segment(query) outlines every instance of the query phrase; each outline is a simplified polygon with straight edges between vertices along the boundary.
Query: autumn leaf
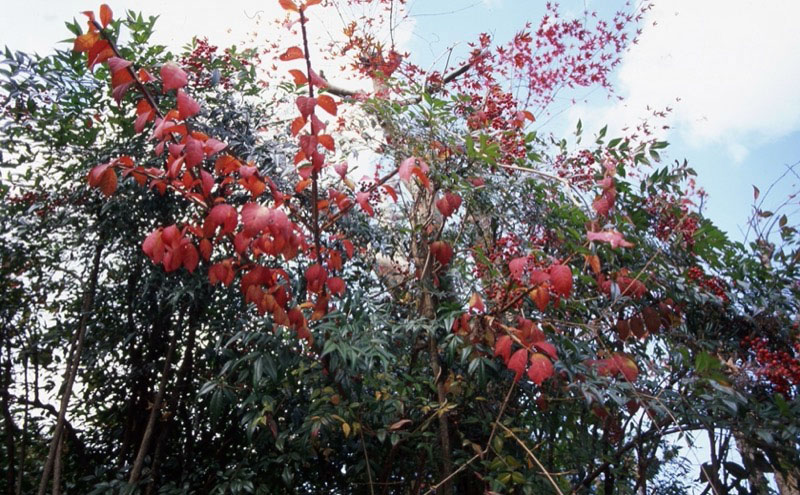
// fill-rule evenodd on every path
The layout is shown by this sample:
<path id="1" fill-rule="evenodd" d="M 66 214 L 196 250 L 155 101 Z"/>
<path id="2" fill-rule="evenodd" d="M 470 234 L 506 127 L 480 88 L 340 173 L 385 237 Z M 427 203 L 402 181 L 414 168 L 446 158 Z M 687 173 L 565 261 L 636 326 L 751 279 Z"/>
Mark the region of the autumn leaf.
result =
<path id="1" fill-rule="evenodd" d="M 88 180 L 90 187 L 97 188 L 107 197 L 111 196 L 115 191 L 117 187 L 117 176 L 115 171 L 112 166 L 112 163 L 97 165 L 89 172 Z"/>
<path id="2" fill-rule="evenodd" d="M 319 293 L 323 290 L 327 277 L 327 272 L 318 262 L 306 268 L 305 277 L 307 284 L 307 291 L 314 293 Z"/>
<path id="3" fill-rule="evenodd" d="M 524 372 L 527 364 L 528 356 L 528 351 L 524 348 L 516 351 L 507 362 L 507 368 L 515 373 L 514 381 L 517 382 Z"/>
<path id="4" fill-rule="evenodd" d="M 554 368 L 552 363 L 548 357 L 540 353 L 533 353 L 530 357 L 530 364 L 527 373 L 529 379 L 538 385 L 542 384 L 544 380 L 552 376 L 554 372 Z"/>
<path id="5" fill-rule="evenodd" d="M 482 299 L 478 293 L 473 292 L 469 300 L 468 304 L 470 308 L 480 313 L 485 312 L 485 307 Z"/>
<path id="6" fill-rule="evenodd" d="M 296 100 L 296 105 L 299 110 L 304 118 L 308 118 L 313 112 L 317 102 L 316 98 L 312 98 L 307 96 L 299 96 Z"/>
<path id="7" fill-rule="evenodd" d="M 162 66 L 160 73 L 162 81 L 163 89 L 165 93 L 170 90 L 183 88 L 188 82 L 187 73 L 176 64 L 172 62 L 168 62 Z"/>
<path id="8" fill-rule="evenodd" d="M 496 339 L 494 353 L 494 357 L 502 357 L 504 362 L 508 364 L 511 354 L 511 350 L 513 341 L 509 335 L 503 335 Z"/>
<path id="9" fill-rule="evenodd" d="M 99 9 L 101 24 L 104 28 L 111 22 L 112 18 L 112 11 L 110 7 L 106 4 L 102 4 Z"/>
<path id="10" fill-rule="evenodd" d="M 365 213 L 366 212 L 370 217 L 374 216 L 374 211 L 369 203 L 369 198 L 370 194 L 367 192 L 358 192 L 356 195 L 356 201 Z"/>
<path id="11" fill-rule="evenodd" d="M 225 203 L 221 203 L 214 206 L 211 210 L 208 216 L 208 221 L 215 227 L 222 226 L 220 233 L 221 235 L 225 235 L 234 231 L 238 222 L 238 215 L 236 209 L 230 205 Z"/>
<path id="12" fill-rule="evenodd" d="M 536 349 L 545 354 L 554 360 L 557 359 L 557 352 L 555 346 L 552 344 L 543 340 L 537 341 L 532 344 Z"/>
<path id="13" fill-rule="evenodd" d="M 305 74 L 301 71 L 297 69 L 293 69 L 288 71 L 292 76 L 294 80 L 294 85 L 300 86 L 307 83 L 307 78 Z"/>
<path id="14" fill-rule="evenodd" d="M 337 105 L 333 99 L 333 98 L 325 94 L 317 96 L 317 104 L 324 110 L 330 114 L 334 116 L 337 114 Z"/>
<path id="15" fill-rule="evenodd" d="M 78 52 L 89 52 L 94 45 L 100 38 L 99 33 L 95 32 L 88 32 L 81 35 L 76 38 L 73 45 L 73 51 Z"/>
<path id="16" fill-rule="evenodd" d="M 213 264 L 209 269 L 208 275 L 211 286 L 220 283 L 229 287 L 233 280 L 234 272 L 231 259 L 228 259 L 221 262 Z"/>
<path id="17" fill-rule="evenodd" d="M 341 278 L 337 277 L 332 277 L 327 280 L 327 285 L 332 294 L 339 296 L 343 295 L 345 291 L 345 282 Z"/>
<path id="18" fill-rule="evenodd" d="M 297 12 L 298 10 L 297 6 L 295 4 L 292 0 L 279 0 L 279 3 L 282 8 L 286 10 L 291 11 Z"/>
<path id="19" fill-rule="evenodd" d="M 590 242 L 596 241 L 609 243 L 613 249 L 620 247 L 630 248 L 635 245 L 624 239 L 620 232 L 613 230 L 614 231 L 591 232 L 587 232 L 587 237 Z"/>
<path id="20" fill-rule="evenodd" d="M 279 56 L 279 60 L 284 61 L 288 61 L 297 59 L 305 57 L 304 56 L 303 52 L 298 46 L 294 46 L 287 49 L 284 53 Z"/>
<path id="21" fill-rule="evenodd" d="M 185 120 L 197 114 L 200 110 L 200 105 L 181 89 L 178 89 L 177 96 L 177 105 L 180 118 Z"/>
<path id="22" fill-rule="evenodd" d="M 572 289 L 572 271 L 568 266 L 561 264 L 555 264 L 550 267 L 549 273 L 551 284 L 554 292 L 564 297 L 569 297 Z"/>
<path id="23" fill-rule="evenodd" d="M 449 263 L 453 255 L 453 251 L 451 246 L 447 243 L 443 241 L 436 241 L 431 244 L 431 253 L 436 260 L 438 261 L 440 265 L 445 266 Z"/>
<path id="24" fill-rule="evenodd" d="M 270 209 L 257 203 L 250 202 L 244 205 L 241 212 L 242 221 L 244 228 L 243 232 L 248 236 L 251 237 L 263 231 L 268 225 L 270 217 Z"/>

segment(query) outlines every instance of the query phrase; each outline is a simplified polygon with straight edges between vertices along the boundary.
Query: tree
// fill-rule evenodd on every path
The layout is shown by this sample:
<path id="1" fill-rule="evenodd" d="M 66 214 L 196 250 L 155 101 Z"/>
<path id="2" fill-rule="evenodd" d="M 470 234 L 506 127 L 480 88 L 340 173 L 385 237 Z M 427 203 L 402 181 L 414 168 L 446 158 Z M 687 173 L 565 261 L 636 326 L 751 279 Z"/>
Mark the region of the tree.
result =
<path id="1" fill-rule="evenodd" d="M 2 150 L 19 173 L 4 178 L 2 269 L 3 427 L 3 488 L 7 493 L 72 491 L 84 493 L 687 493 L 690 461 L 671 440 L 703 433 L 711 446 L 698 480 L 714 493 L 756 491 L 771 470 L 791 491 L 798 458 L 797 232 L 782 221 L 780 249 L 763 236 L 749 247 L 730 241 L 693 207 L 692 170 L 685 161 L 661 166 L 665 144 L 644 133 L 616 138 L 585 136 L 580 124 L 569 138 L 538 135 L 529 128 L 563 87 L 605 85 L 639 13 L 619 13 L 612 23 L 566 20 L 552 8 L 535 33 L 523 32 L 499 49 L 483 36 L 466 64 L 446 74 L 425 74 L 355 24 L 347 30 L 357 69 L 375 82 L 372 95 L 348 91 L 318 76 L 309 54 L 307 9 L 321 9 L 317 1 L 279 1 L 297 28 L 296 43 L 277 54 L 280 62 L 299 63 L 277 93 L 258 84 L 258 50 L 218 52 L 200 39 L 178 57 L 148 42 L 155 20 L 133 13 L 116 20 L 107 5 L 87 14 L 87 30 L 71 23 L 75 48 L 40 60 L 6 51 Z M 360 181 L 337 150 L 370 146 L 381 165 Z M 122 29 L 130 30 L 130 43 L 118 46 Z M 336 129 L 350 127 L 367 141 Z"/>

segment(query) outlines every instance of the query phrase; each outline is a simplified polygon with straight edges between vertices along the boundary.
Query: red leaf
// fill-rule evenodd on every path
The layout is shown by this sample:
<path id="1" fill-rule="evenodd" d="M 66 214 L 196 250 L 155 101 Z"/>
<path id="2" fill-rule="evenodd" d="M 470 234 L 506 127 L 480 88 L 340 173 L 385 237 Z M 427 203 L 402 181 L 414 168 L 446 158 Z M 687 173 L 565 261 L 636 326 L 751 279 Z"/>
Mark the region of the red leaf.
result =
<path id="1" fill-rule="evenodd" d="M 540 312 L 544 312 L 549 304 L 550 297 L 549 292 L 548 286 L 541 286 L 537 288 L 530 291 L 529 295 L 536 305 Z"/>
<path id="2" fill-rule="evenodd" d="M 615 231 L 591 232 L 587 232 L 587 237 L 589 241 L 609 242 L 613 250 L 619 247 L 631 248 L 635 245 L 625 240 L 620 232 L 613 230 Z"/>
<path id="3" fill-rule="evenodd" d="M 554 345 L 548 342 L 542 341 L 533 342 L 533 346 L 538 350 L 545 354 L 554 360 L 557 359 L 557 353 L 556 349 Z"/>
<path id="4" fill-rule="evenodd" d="M 197 249 L 191 242 L 187 242 L 181 246 L 182 254 L 182 263 L 183 267 L 187 269 L 191 274 L 195 270 L 199 262 L 199 258 Z"/>
<path id="5" fill-rule="evenodd" d="M 386 192 L 392 199 L 395 203 L 397 202 L 398 198 L 396 191 L 392 187 L 388 185 L 384 185 L 383 187 Z"/>
<path id="6" fill-rule="evenodd" d="M 495 343 L 494 356 L 498 356 L 502 357 L 504 362 L 508 363 L 511 355 L 512 341 L 511 337 L 507 335 L 503 335 L 498 338 Z"/>
<path id="7" fill-rule="evenodd" d="M 528 351 L 524 348 L 516 351 L 507 362 L 507 368 L 515 373 L 514 381 L 517 382 L 524 372 L 526 367 L 528 355 Z"/>
<path id="8" fill-rule="evenodd" d="M 200 105 L 181 89 L 178 89 L 177 96 L 177 105 L 180 118 L 185 119 L 196 115 L 200 110 Z"/>
<path id="9" fill-rule="evenodd" d="M 234 275 L 234 271 L 231 263 L 231 259 L 227 259 L 222 262 L 213 264 L 209 269 L 209 279 L 211 284 L 214 285 L 220 282 L 229 287 L 233 280 Z"/>
<path id="10" fill-rule="evenodd" d="M 347 254 L 348 258 L 352 258 L 354 253 L 354 247 L 351 241 L 350 241 L 346 239 L 342 241 L 343 245 Z"/>
<path id="11" fill-rule="evenodd" d="M 344 294 L 345 290 L 345 283 L 341 278 L 337 277 L 332 277 L 327 280 L 327 285 L 330 291 L 335 295 L 340 296 Z"/>
<path id="12" fill-rule="evenodd" d="M 220 203 L 212 208 L 208 216 L 208 220 L 213 224 L 215 229 L 219 226 L 223 226 L 219 234 L 224 235 L 233 232 L 237 226 L 238 220 L 238 215 L 234 207 L 225 203 Z"/>
<path id="13" fill-rule="evenodd" d="M 89 172 L 88 180 L 90 187 L 99 188 L 104 195 L 108 197 L 114 193 L 117 187 L 117 175 L 111 163 L 96 166 Z"/>
<path id="14" fill-rule="evenodd" d="M 179 89 L 185 86 L 188 82 L 187 73 L 176 64 L 172 62 L 168 62 L 162 66 L 160 73 L 163 85 L 163 91 L 166 92 L 173 89 Z"/>
<path id="15" fill-rule="evenodd" d="M 360 206 L 370 217 L 374 216 L 374 211 L 369 203 L 369 198 L 370 194 L 367 192 L 360 192 L 356 194 L 356 201 Z"/>
<path id="16" fill-rule="evenodd" d="M 509 264 L 509 269 L 512 279 L 518 282 L 521 282 L 529 261 L 529 257 L 526 256 L 513 259 Z"/>
<path id="17" fill-rule="evenodd" d="M 446 266 L 450 261 L 452 259 L 453 253 L 452 247 L 447 243 L 443 241 L 436 241 L 431 244 L 431 253 L 434 257 L 442 266 Z"/>
<path id="18" fill-rule="evenodd" d="M 199 140 L 189 137 L 187 140 L 184 150 L 185 161 L 188 167 L 193 167 L 203 162 L 205 157 L 203 147 L 203 143 Z"/>
<path id="19" fill-rule="evenodd" d="M 129 61 L 118 57 L 109 57 L 108 62 L 109 68 L 112 74 L 114 74 L 119 71 L 126 69 L 133 64 Z"/>
<path id="20" fill-rule="evenodd" d="M 558 294 L 564 297 L 569 297 L 572 289 L 572 271 L 568 266 L 561 264 L 555 264 L 551 266 L 549 271 L 551 283 L 554 291 Z"/>
<path id="21" fill-rule="evenodd" d="M 342 180 L 344 180 L 346 176 L 348 168 L 348 163 L 346 162 L 342 162 L 342 163 L 334 165 L 333 167 L 335 172 L 339 175 Z"/>
<path id="22" fill-rule="evenodd" d="M 317 104 L 324 110 L 330 114 L 334 116 L 337 114 L 337 105 L 333 98 L 326 94 L 322 94 L 317 97 Z"/>
<path id="23" fill-rule="evenodd" d="M 533 353 L 530 358 L 530 365 L 527 374 L 530 380 L 539 385 L 541 385 L 543 381 L 553 375 L 554 371 L 553 364 L 548 357 L 540 353 Z"/>
<path id="24" fill-rule="evenodd" d="M 302 129 L 306 123 L 306 118 L 300 116 L 293 120 L 291 127 L 291 133 L 293 137 L 297 135 Z"/>
<path id="25" fill-rule="evenodd" d="M 244 205 L 241 212 L 242 220 L 244 227 L 243 231 L 249 238 L 263 231 L 268 226 L 270 214 L 270 209 L 259 204 L 250 202 Z"/>
<path id="26" fill-rule="evenodd" d="M 293 77 L 295 85 L 299 86 L 304 84 L 307 83 L 307 79 L 305 74 L 301 71 L 297 69 L 293 69 L 289 71 L 289 72 Z"/>
<path id="27" fill-rule="evenodd" d="M 322 290 L 327 279 L 327 273 L 323 267 L 320 264 L 316 263 L 306 268 L 305 277 L 307 284 L 307 291 L 314 293 L 320 293 Z"/>
<path id="28" fill-rule="evenodd" d="M 201 239 L 199 246 L 199 250 L 201 255 L 205 261 L 209 261 L 212 253 L 213 247 L 211 243 L 208 239 Z"/>
<path id="29" fill-rule="evenodd" d="M 295 4 L 292 0 L 279 0 L 279 3 L 282 8 L 286 10 L 291 11 L 297 12 L 298 10 L 297 6 Z"/>
<path id="30" fill-rule="evenodd" d="M 161 263 L 165 253 L 165 246 L 162 237 L 163 228 L 158 228 L 148 235 L 143 242 L 142 248 L 146 255 L 155 263 Z"/>
<path id="31" fill-rule="evenodd" d="M 324 147 L 333 153 L 335 150 L 335 144 L 333 139 L 330 135 L 322 135 L 318 136 L 318 142 Z"/>
<path id="32" fill-rule="evenodd" d="M 478 294 L 474 292 L 471 296 L 468 304 L 470 308 L 475 310 L 480 313 L 485 311 L 485 307 L 482 298 Z"/>
<path id="33" fill-rule="evenodd" d="M 112 11 L 110 7 L 106 4 L 102 4 L 99 9 L 101 24 L 104 28 L 111 22 L 112 18 Z"/>
<path id="34" fill-rule="evenodd" d="M 317 99 L 306 96 L 301 96 L 296 99 L 296 105 L 299 110 L 304 118 L 308 118 L 313 112 L 315 106 L 317 102 Z M 309 154 L 308 152 L 305 153 Z"/>
<path id="35" fill-rule="evenodd" d="M 99 39 L 89 48 L 87 59 L 87 65 L 91 70 L 95 64 L 104 62 L 115 55 L 112 48 L 107 40 Z"/>
<path id="36" fill-rule="evenodd" d="M 282 61 L 288 61 L 297 59 L 304 58 L 304 53 L 298 46 L 294 46 L 289 48 L 282 54 L 278 57 Z"/>
<path id="37" fill-rule="evenodd" d="M 94 45 L 100 38 L 99 33 L 95 32 L 88 32 L 79 36 L 75 39 L 73 47 L 73 51 L 80 52 L 89 52 Z"/>

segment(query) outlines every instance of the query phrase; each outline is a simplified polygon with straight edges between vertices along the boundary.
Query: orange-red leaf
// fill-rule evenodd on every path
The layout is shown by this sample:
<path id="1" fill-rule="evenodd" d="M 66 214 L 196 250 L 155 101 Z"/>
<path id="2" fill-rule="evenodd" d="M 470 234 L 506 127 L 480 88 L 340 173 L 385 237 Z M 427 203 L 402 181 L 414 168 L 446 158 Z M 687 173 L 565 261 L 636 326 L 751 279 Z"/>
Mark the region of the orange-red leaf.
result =
<path id="1" fill-rule="evenodd" d="M 178 89 L 177 96 L 177 104 L 180 118 L 185 119 L 196 115 L 200 110 L 200 105 L 192 98 L 181 89 Z"/>
<path id="2" fill-rule="evenodd" d="M 572 272 L 569 266 L 561 264 L 555 264 L 551 266 L 549 271 L 551 283 L 554 291 L 558 294 L 564 297 L 569 297 L 572 289 Z"/>
<path id="3" fill-rule="evenodd" d="M 369 198 L 370 194 L 367 192 L 360 192 L 356 194 L 356 201 L 362 209 L 364 211 L 370 216 L 374 216 L 374 211 L 369 203 Z"/>
<path id="4" fill-rule="evenodd" d="M 297 59 L 304 58 L 304 53 L 298 46 L 294 46 L 289 48 L 282 54 L 278 57 L 282 61 L 288 61 Z"/>
<path id="5" fill-rule="evenodd" d="M 341 278 L 337 277 L 332 277 L 327 280 L 327 285 L 332 294 L 339 296 L 343 295 L 345 291 L 345 283 Z"/>
<path id="6" fill-rule="evenodd" d="M 305 74 L 301 71 L 297 69 L 293 69 L 288 72 L 293 76 L 294 80 L 294 83 L 299 86 L 304 84 L 307 83 L 307 79 Z"/>
<path id="7" fill-rule="evenodd" d="M 79 36 L 75 39 L 73 47 L 73 51 L 80 52 L 89 52 L 92 47 L 100 38 L 99 33 L 95 32 L 88 32 Z"/>
<path id="8" fill-rule="evenodd" d="M 110 163 L 95 166 L 90 172 L 88 178 L 89 185 L 92 187 L 99 188 L 106 197 L 111 196 L 115 191 L 117 187 L 117 175 Z"/>
<path id="9" fill-rule="evenodd" d="M 507 362 L 507 368 L 515 373 L 514 382 L 518 381 L 520 377 L 521 377 L 525 370 L 528 359 L 528 351 L 524 348 L 516 351 Z"/>
<path id="10" fill-rule="evenodd" d="M 105 28 L 111 22 L 112 18 L 112 11 L 110 7 L 106 4 L 102 4 L 99 11 L 100 15 L 101 25 Z"/>
<path id="11" fill-rule="evenodd" d="M 439 265 L 445 266 L 449 263 L 452 258 L 453 254 L 453 250 L 451 246 L 447 243 L 443 241 L 436 241 L 431 244 L 431 253 L 436 260 L 441 264 Z"/>
<path id="12" fill-rule="evenodd" d="M 541 385 L 543 381 L 553 375 L 554 370 L 552 362 L 544 354 L 538 353 L 533 353 L 530 358 L 530 365 L 527 374 L 529 379 L 538 385 Z"/>
<path id="13" fill-rule="evenodd" d="M 333 98 L 326 94 L 322 94 L 317 97 L 317 104 L 324 110 L 330 114 L 335 116 L 337 113 L 337 105 Z"/>
<path id="14" fill-rule="evenodd" d="M 325 134 L 327 135 L 322 135 L 318 136 L 318 142 L 324 147 L 333 153 L 335 150 L 335 144 L 332 136 Z"/>
<path id="15" fill-rule="evenodd" d="M 302 129 L 306 123 L 306 118 L 300 116 L 293 120 L 291 127 L 291 133 L 293 137 L 297 135 Z"/>
<path id="16" fill-rule="evenodd" d="M 208 219 L 214 226 L 214 228 L 221 226 L 222 228 L 219 234 L 224 235 L 233 232 L 237 226 L 238 220 L 238 215 L 234 207 L 225 203 L 221 203 L 214 206 L 209 213 Z"/>
<path id="17" fill-rule="evenodd" d="M 494 356 L 498 356 L 502 357 L 504 362 L 508 364 L 511 354 L 511 350 L 513 341 L 509 335 L 502 335 L 496 340 L 495 345 L 494 352 Z"/>
<path id="18" fill-rule="evenodd" d="M 160 73 L 161 75 L 163 86 L 163 91 L 166 92 L 172 89 L 178 89 L 184 87 L 188 82 L 187 73 L 176 64 L 172 62 L 168 62 L 162 66 Z"/>
<path id="19" fill-rule="evenodd" d="M 282 8 L 286 10 L 291 11 L 297 12 L 298 10 L 297 6 L 295 4 L 292 0 L 279 0 L 279 3 Z"/>

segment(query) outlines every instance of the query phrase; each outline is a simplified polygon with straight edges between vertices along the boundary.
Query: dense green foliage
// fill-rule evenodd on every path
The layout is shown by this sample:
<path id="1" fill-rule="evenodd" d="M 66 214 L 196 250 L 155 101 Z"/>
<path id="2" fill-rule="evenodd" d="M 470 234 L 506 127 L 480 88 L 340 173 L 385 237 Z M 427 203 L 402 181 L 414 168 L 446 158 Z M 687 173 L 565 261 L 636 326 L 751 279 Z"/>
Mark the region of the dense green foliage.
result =
<path id="1" fill-rule="evenodd" d="M 697 464 L 702 464 L 700 482 L 718 494 L 762 491 L 765 471 L 796 479 L 800 409 L 797 382 L 782 386 L 769 376 L 748 343 L 758 337 L 797 360 L 797 232 L 783 224 L 779 246 L 735 244 L 684 201 L 693 172 L 686 163 L 662 164 L 665 143 L 582 135 L 581 128 L 563 140 L 526 134 L 525 156 L 508 165 L 491 132 L 464 125 L 463 97 L 411 87 L 396 90 L 424 97 L 406 106 L 378 98 L 363 102 L 363 114 L 380 122 L 392 141 L 379 147 L 382 163 L 395 164 L 410 156 L 426 157 L 435 191 L 454 191 L 464 200 L 460 212 L 447 222 L 436 214 L 431 194 L 414 185 L 402 190 L 397 203 L 385 201 L 375 219 L 354 211 L 339 221 L 337 233 L 357 247 L 340 274 L 348 292 L 312 327 L 313 347 L 245 304 L 237 286 L 209 285 L 206 261 L 195 271 L 165 272 L 142 253 L 141 240 L 156 227 L 186 220 L 187 202 L 176 195 L 157 193 L 121 177 L 119 191 L 108 200 L 85 184 L 89 169 L 122 153 L 147 166 L 163 167 L 144 134 L 133 131 L 135 99 L 130 94 L 117 106 L 107 88 L 108 68 L 87 69 L 82 55 L 64 50 L 42 59 L 7 51 L 2 67 L 0 251 L 1 493 L 34 493 L 46 459 L 68 361 L 85 326 L 77 384 L 66 414 L 66 437 L 58 460 L 59 482 L 67 493 L 426 493 L 435 488 L 462 493 L 690 493 Z M 192 93 L 204 110 L 194 124 L 275 179 L 281 189 L 291 189 L 291 143 L 279 107 L 303 89 L 284 84 L 279 95 L 259 88 L 255 72 L 240 63 L 209 66 L 232 86 L 200 85 Z M 537 323 L 557 351 L 554 375 L 539 385 L 515 376 L 494 353 L 497 339 L 523 315 Z M 525 255 L 543 269 L 558 260 L 573 271 L 572 293 L 541 307 L 515 284 L 508 263 Z M 138 67 L 157 67 L 176 56 L 148 42 L 154 20 L 132 15 L 111 25 L 133 33 L 121 52 Z M 421 243 L 438 235 L 456 252 L 428 278 L 418 276 Z M 606 163 L 612 163 L 617 197 L 613 212 L 603 220 L 591 208 Z M 613 225 L 634 247 L 586 242 L 586 232 Z M 295 259 L 286 268 L 300 303 L 305 299 L 304 259 Z M 618 321 L 646 320 L 656 310 L 642 337 L 620 338 Z M 603 370 L 603 361 L 620 355 L 636 363 L 634 376 Z M 140 450 L 145 464 L 140 481 L 129 483 L 129 474 Z M 709 438 L 710 449 L 682 449 L 683 439 Z M 645 292 L 629 291 L 620 277 L 641 281 Z M 472 293 L 479 294 L 488 310 L 468 309 Z M 572 171 L 590 163 L 587 180 L 575 180 Z M 308 191 L 295 194 L 296 205 L 309 205 Z M 141 447 L 152 414 L 153 440 Z M 242 52 L 236 60 L 252 60 L 253 52 Z M 261 128 L 280 129 L 264 138 Z M 339 181 L 330 173 L 326 187 Z M 690 277 L 692 266 L 705 273 Z"/>

